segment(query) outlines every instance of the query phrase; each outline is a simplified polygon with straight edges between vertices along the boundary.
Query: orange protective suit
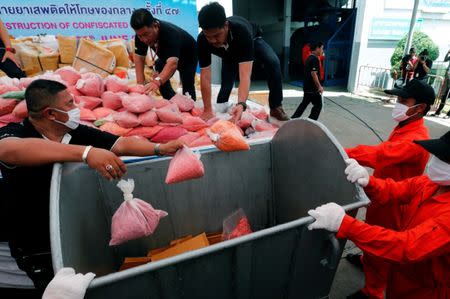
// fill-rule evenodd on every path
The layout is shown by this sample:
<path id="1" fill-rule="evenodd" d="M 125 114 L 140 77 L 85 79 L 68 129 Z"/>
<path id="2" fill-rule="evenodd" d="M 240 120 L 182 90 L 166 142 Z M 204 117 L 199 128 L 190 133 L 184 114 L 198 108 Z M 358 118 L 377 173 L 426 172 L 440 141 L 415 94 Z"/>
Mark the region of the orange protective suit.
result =
<path id="1" fill-rule="evenodd" d="M 386 295 L 388 299 L 443 299 L 450 298 L 450 192 L 434 195 L 439 186 L 431 181 L 427 176 L 421 176 L 397 182 L 391 179 L 383 180 L 372 177 L 365 191 L 372 200 L 381 206 L 390 207 L 403 206 L 403 211 L 399 231 L 392 230 L 364 223 L 349 216 L 345 216 L 337 235 L 338 238 L 347 238 L 351 240 L 366 253 L 390 263 L 391 267 L 387 284 Z"/>
<path id="2" fill-rule="evenodd" d="M 428 152 L 420 146 L 414 143 L 413 140 L 424 140 L 429 139 L 429 134 L 422 118 L 400 127 L 400 126 L 395 127 L 388 140 L 378 145 L 373 146 L 361 145 L 346 151 L 350 158 L 354 158 L 360 164 L 374 169 L 374 177 L 383 179 L 390 178 L 396 181 L 400 181 L 409 178 L 422 175 L 429 158 Z M 383 299 L 389 271 L 390 264 L 369 254 L 364 254 L 362 259 L 365 277 L 365 285 L 363 292 L 372 298 Z M 387 207 L 374 202 L 367 208 L 366 223 L 373 225 L 378 225 L 382 227 L 395 230 L 399 229 L 401 218 L 401 206 L 391 206 Z"/>

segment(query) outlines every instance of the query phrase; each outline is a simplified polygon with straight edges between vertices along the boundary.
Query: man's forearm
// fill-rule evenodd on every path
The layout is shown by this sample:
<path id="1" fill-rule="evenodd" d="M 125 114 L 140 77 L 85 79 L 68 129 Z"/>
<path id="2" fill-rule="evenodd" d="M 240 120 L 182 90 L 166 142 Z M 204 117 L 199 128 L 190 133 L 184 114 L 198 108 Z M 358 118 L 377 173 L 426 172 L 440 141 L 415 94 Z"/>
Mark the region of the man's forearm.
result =
<path id="1" fill-rule="evenodd" d="M 160 150 L 156 151 L 157 144 L 151 142 L 144 138 L 138 137 L 121 137 L 110 151 L 118 156 L 142 156 L 163 155 L 167 155 L 174 154 L 177 150 L 183 146 L 182 142 L 178 140 L 170 141 L 159 145 L 159 149 Z"/>
<path id="2" fill-rule="evenodd" d="M 135 68 L 136 76 L 136 82 L 139 84 L 144 84 L 145 80 L 144 70 L 145 68 L 145 57 L 135 54 L 134 55 Z"/>
<path id="3" fill-rule="evenodd" d="M 6 28 L 5 27 L 2 21 L 0 21 L 0 37 L 6 48 L 11 48 L 11 45 L 9 35 Z"/>
<path id="4" fill-rule="evenodd" d="M 251 83 L 250 77 L 247 77 L 240 81 L 238 88 L 238 102 L 245 102 L 248 98 L 250 85 Z"/>
<path id="5" fill-rule="evenodd" d="M 118 156 L 150 156 L 155 154 L 155 144 L 150 142 L 146 139 L 135 137 L 121 137 L 117 142 L 111 150 L 115 154 Z"/>
<path id="6" fill-rule="evenodd" d="M 312 72 L 312 77 L 315 84 L 318 90 L 320 90 L 321 86 L 319 79 L 316 72 Z"/>
<path id="7" fill-rule="evenodd" d="M 200 83 L 201 87 L 202 100 L 204 105 L 204 110 L 206 111 L 210 111 L 212 110 L 211 97 L 211 68 L 209 67 L 207 68 L 201 69 Z"/>
<path id="8" fill-rule="evenodd" d="M 238 89 L 238 102 L 245 102 L 248 98 L 249 91 L 251 82 L 252 64 L 254 62 L 244 62 L 239 64 L 239 79 L 240 81 Z"/>
<path id="9" fill-rule="evenodd" d="M 167 60 L 166 64 L 161 72 L 160 74 L 159 72 L 159 76 L 161 79 L 161 84 L 163 84 L 168 81 L 169 81 L 177 69 L 178 65 L 178 58 L 172 57 Z"/>
<path id="10" fill-rule="evenodd" d="M 8 165 L 23 166 L 32 166 L 43 165 L 58 162 L 81 162 L 83 153 L 86 147 L 85 146 L 71 145 L 35 138 L 7 138 L 0 141 L 0 161 Z M 30 154 L 30 148 L 34 150 Z"/>

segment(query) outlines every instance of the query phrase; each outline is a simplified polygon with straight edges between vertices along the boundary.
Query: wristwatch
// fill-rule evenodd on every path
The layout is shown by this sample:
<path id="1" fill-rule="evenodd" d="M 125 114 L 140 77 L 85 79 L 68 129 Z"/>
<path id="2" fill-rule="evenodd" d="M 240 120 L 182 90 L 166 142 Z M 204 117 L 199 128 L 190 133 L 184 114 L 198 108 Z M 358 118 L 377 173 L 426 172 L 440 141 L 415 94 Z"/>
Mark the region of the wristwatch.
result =
<path id="1" fill-rule="evenodd" d="M 243 107 L 243 111 L 246 111 L 247 107 L 247 105 L 245 101 L 243 102 L 239 102 L 235 105 L 238 106 L 236 105 L 241 105 Z"/>
<path id="2" fill-rule="evenodd" d="M 154 82 L 159 86 L 161 86 L 162 82 L 161 83 L 161 78 L 158 76 L 154 78 Z"/>
<path id="3" fill-rule="evenodd" d="M 16 54 L 16 49 L 15 48 L 7 47 L 6 46 L 5 51 L 10 52 L 14 54 Z"/>
<path id="4" fill-rule="evenodd" d="M 161 156 L 160 148 L 161 144 L 160 143 L 156 143 L 158 144 L 155 144 L 154 149 L 154 154 L 157 156 Z"/>

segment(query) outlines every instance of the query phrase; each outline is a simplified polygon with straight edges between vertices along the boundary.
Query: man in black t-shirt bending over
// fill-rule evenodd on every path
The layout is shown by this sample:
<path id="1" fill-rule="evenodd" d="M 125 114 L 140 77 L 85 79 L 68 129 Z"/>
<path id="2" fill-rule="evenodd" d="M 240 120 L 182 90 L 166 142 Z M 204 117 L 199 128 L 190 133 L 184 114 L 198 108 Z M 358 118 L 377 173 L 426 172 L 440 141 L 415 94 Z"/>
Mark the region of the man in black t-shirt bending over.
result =
<path id="1" fill-rule="evenodd" d="M 184 95 L 187 91 L 192 98 L 196 100 L 195 87 L 195 74 L 198 61 L 196 40 L 189 33 L 175 25 L 161 20 L 155 19 L 149 11 L 145 9 L 139 9 L 133 12 L 130 23 L 136 34 L 134 59 L 136 72 L 137 84 L 145 84 L 144 72 L 145 60 L 149 46 L 158 58 L 155 62 L 155 70 L 158 72 L 151 82 L 146 85 L 146 91 L 149 93 L 159 89 L 164 98 L 169 99 L 176 94 L 170 84 L 170 79 L 177 69 L 179 72 Z"/>
<path id="2" fill-rule="evenodd" d="M 266 72 L 269 91 L 269 97 L 270 115 L 279 120 L 285 121 L 289 119 L 282 107 L 282 92 L 281 69 L 279 60 L 272 48 L 262 39 L 260 28 L 241 17 L 235 16 L 227 18 L 223 7 L 216 2 L 205 5 L 200 11 L 198 18 L 202 31 L 199 35 L 197 40 L 199 51 L 199 60 L 201 71 L 201 88 L 204 110 L 203 118 L 208 119 L 213 117 L 211 101 L 211 53 L 222 58 L 221 88 L 217 100 L 218 104 L 227 102 L 237 76 L 239 74 L 238 101 L 237 106 L 233 108 L 233 119 L 236 121 L 240 119 L 242 113 L 245 109 L 250 86 L 250 80 L 253 61 L 257 60 L 261 62 Z"/>
<path id="3" fill-rule="evenodd" d="M 323 88 L 321 84 L 319 79 L 319 75 L 320 67 L 319 58 L 323 53 L 323 42 L 312 43 L 310 48 L 312 53 L 306 61 L 305 66 L 305 70 L 303 86 L 304 94 L 303 100 L 295 112 L 292 116 L 292 118 L 297 118 L 301 117 L 304 111 L 311 102 L 313 106 L 310 113 L 309 118 L 314 120 L 318 120 L 322 107 L 322 98 Z"/>

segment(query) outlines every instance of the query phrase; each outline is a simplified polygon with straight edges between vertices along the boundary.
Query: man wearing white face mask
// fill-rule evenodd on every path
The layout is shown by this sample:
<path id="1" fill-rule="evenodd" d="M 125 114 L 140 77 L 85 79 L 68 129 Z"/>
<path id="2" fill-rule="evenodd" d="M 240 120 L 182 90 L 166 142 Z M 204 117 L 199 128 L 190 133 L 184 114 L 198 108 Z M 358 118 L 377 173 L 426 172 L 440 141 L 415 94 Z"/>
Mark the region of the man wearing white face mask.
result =
<path id="1" fill-rule="evenodd" d="M 432 87 L 418 80 L 413 79 L 400 89 L 386 90 L 386 94 L 397 95 L 398 99 L 392 112 L 392 117 L 398 124 L 390 135 L 388 140 L 378 145 L 360 145 L 346 150 L 348 155 L 362 165 L 374 169 L 374 177 L 384 179 L 389 178 L 398 181 L 421 175 L 424 170 L 429 157 L 428 152 L 412 141 L 429 139 L 428 130 L 424 124 L 423 116 L 428 112 L 435 99 L 435 94 Z M 347 258 L 350 262 L 358 265 L 362 263 L 365 276 L 365 288 L 347 298 L 383 298 L 390 264 L 368 254 L 364 254 L 362 261 L 360 255 L 348 255 Z M 374 202 L 367 208 L 366 219 L 367 224 L 377 225 L 390 229 L 399 230 L 401 206 L 393 206 L 387 207 Z"/>
<path id="2" fill-rule="evenodd" d="M 402 206 L 401 224 L 398 231 L 370 225 L 346 215 L 344 209 L 335 203 L 329 203 L 308 212 L 316 221 L 308 227 L 312 229 L 324 229 L 337 233 L 337 237 L 349 239 L 366 252 L 391 264 L 386 291 L 386 299 L 435 299 L 450 298 L 450 178 L 450 131 L 439 139 L 419 141 L 415 141 L 433 155 L 427 166 L 426 175 L 416 177 L 397 182 L 391 179 L 382 180 L 369 175 L 366 169 L 358 164 L 354 159 L 346 160 L 348 166 L 345 171 L 348 180 L 360 184 L 373 202 L 388 207 Z"/>
<path id="3" fill-rule="evenodd" d="M 130 137 L 120 137 L 92 128 L 80 124 L 80 112 L 66 86 L 56 81 L 44 80 L 36 80 L 30 84 L 25 93 L 26 102 L 29 115 L 22 123 L 12 123 L 0 129 L 0 168 L 4 181 L 5 193 L 0 194 L 0 200 L 5 201 L 6 207 L 0 211 L 0 217 L 7 217 L 7 227 L 9 246 L 19 268 L 26 272 L 33 282 L 36 289 L 34 296 L 25 297 L 19 294 L 21 290 L 12 290 L 5 287 L 4 281 L 0 281 L 0 298 L 39 298 L 47 284 L 53 277 L 50 249 L 49 214 L 49 194 L 53 163 L 60 162 L 84 162 L 107 179 L 119 179 L 126 173 L 126 166 L 118 156 L 124 155 L 145 156 L 157 154 L 171 154 L 184 145 L 181 141 L 175 141 L 164 144 L 154 144 L 145 139 Z"/>

